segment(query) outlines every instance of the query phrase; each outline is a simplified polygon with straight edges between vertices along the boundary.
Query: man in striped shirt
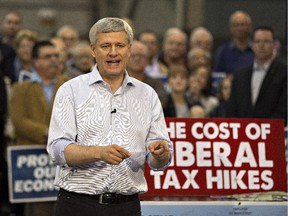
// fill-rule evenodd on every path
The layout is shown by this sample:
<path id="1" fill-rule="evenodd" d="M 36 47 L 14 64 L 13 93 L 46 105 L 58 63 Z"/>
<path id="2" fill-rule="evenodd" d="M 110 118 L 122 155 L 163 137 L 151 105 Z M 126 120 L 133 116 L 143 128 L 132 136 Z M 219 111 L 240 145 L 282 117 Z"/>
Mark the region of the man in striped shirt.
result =
<path id="1" fill-rule="evenodd" d="M 55 182 L 60 188 L 56 208 L 55 216 L 71 215 L 75 216 L 79 215 L 84 216 L 93 215 L 98 216 L 141 215 L 140 203 L 138 194 L 148 191 L 144 175 L 144 167 L 145 161 L 154 170 L 162 170 L 168 166 L 171 160 L 172 146 L 167 130 L 161 104 L 156 92 L 148 85 L 129 76 L 126 70 L 126 66 L 130 56 L 130 50 L 133 39 L 133 33 L 131 28 L 123 19 L 113 18 L 103 18 L 93 25 L 89 34 L 92 53 L 97 63 L 91 73 L 81 75 L 69 81 L 60 88 L 55 99 L 50 125 L 47 151 L 58 166 Z"/>

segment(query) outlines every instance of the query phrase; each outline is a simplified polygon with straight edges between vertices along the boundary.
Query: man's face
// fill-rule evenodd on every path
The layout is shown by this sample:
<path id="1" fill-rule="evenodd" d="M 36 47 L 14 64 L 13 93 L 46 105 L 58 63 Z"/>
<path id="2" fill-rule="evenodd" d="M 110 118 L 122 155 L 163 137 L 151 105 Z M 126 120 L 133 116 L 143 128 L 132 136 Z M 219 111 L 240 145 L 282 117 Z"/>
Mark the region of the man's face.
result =
<path id="1" fill-rule="evenodd" d="M 3 21 L 2 26 L 3 32 L 4 30 L 4 34 L 10 37 L 14 37 L 20 29 L 21 27 L 21 19 L 17 14 L 11 13 L 7 15 Z"/>
<path id="2" fill-rule="evenodd" d="M 210 37 L 208 33 L 204 32 L 200 32 L 195 36 L 195 38 L 196 36 L 195 41 L 191 41 L 190 43 L 190 47 L 193 48 L 197 47 L 202 49 L 206 51 L 210 51 L 212 50 L 213 42 L 212 42 Z"/>
<path id="3" fill-rule="evenodd" d="M 149 53 L 150 58 L 152 58 L 157 55 L 159 50 L 159 46 L 158 41 L 156 35 L 155 35 L 151 33 L 142 33 L 139 39 L 139 40 L 147 46 Z"/>
<path id="4" fill-rule="evenodd" d="M 130 56 L 130 52 L 131 46 L 128 42 L 127 34 L 123 31 L 119 32 L 101 33 L 97 36 L 96 44 L 91 46 L 92 50 L 92 54 L 96 60 L 98 69 L 104 80 L 108 80 L 113 79 L 117 77 L 123 77 L 126 66 Z"/>
<path id="5" fill-rule="evenodd" d="M 191 56 L 188 60 L 188 66 L 190 70 L 193 70 L 198 67 L 202 65 L 210 65 L 210 61 L 208 57 L 206 55 L 206 51 L 200 48 L 194 48 L 194 52 L 193 56 Z"/>
<path id="6" fill-rule="evenodd" d="M 145 45 L 138 43 L 136 43 L 134 42 L 131 47 L 131 54 L 127 67 L 128 71 L 143 73 L 144 73 L 145 67 L 147 66 L 148 62 L 147 60 L 148 56 L 148 51 L 146 46 L 145 48 Z"/>
<path id="7" fill-rule="evenodd" d="M 256 56 L 256 59 L 260 61 L 264 62 L 271 59 L 275 50 L 275 43 L 271 32 L 266 30 L 257 30 L 254 35 L 253 44 L 252 48 Z"/>
<path id="8" fill-rule="evenodd" d="M 63 41 L 64 42 L 67 49 L 68 49 L 76 45 L 77 44 L 79 39 L 78 40 L 77 32 L 76 32 L 71 29 L 65 29 L 67 30 L 63 31 L 60 37 Z"/>
<path id="9" fill-rule="evenodd" d="M 59 65 L 60 61 L 59 58 L 59 54 L 54 46 L 45 46 L 39 49 L 39 55 L 37 59 L 34 59 L 34 65 L 36 70 L 41 77 L 47 79 L 54 79 L 57 75 L 59 71 Z"/>
<path id="10" fill-rule="evenodd" d="M 173 33 L 175 34 L 170 35 L 166 40 L 163 47 L 165 55 L 167 55 L 169 58 L 176 59 L 182 58 L 183 55 L 185 55 L 186 49 L 185 38 L 182 34 L 178 33 Z"/>
<path id="11" fill-rule="evenodd" d="M 249 19 L 245 14 L 241 13 L 236 13 L 232 18 L 231 20 L 230 27 L 232 35 L 236 38 L 240 39 L 249 37 L 249 34 L 251 30 L 252 26 L 252 25 Z"/>
<path id="12" fill-rule="evenodd" d="M 83 72 L 86 72 L 91 70 L 94 64 L 94 59 L 92 55 L 91 56 L 91 51 L 89 45 L 86 45 L 89 47 L 81 48 L 79 49 L 77 53 L 73 58 L 74 60 L 75 66 Z"/>

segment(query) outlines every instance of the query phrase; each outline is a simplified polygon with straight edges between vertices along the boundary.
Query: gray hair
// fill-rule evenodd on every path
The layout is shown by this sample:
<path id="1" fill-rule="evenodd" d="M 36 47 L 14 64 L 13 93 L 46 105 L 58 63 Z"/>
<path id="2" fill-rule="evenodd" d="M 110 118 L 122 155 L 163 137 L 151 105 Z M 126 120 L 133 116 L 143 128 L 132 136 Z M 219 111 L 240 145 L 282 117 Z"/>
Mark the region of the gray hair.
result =
<path id="1" fill-rule="evenodd" d="M 61 37 L 64 32 L 68 30 L 69 31 L 74 32 L 78 40 L 79 36 L 79 31 L 77 29 L 70 25 L 64 25 L 58 29 L 56 33 L 56 36 Z"/>
<path id="2" fill-rule="evenodd" d="M 89 51 L 90 54 L 90 46 L 90 45 L 88 41 L 84 40 L 81 41 L 73 47 L 71 48 L 70 52 L 73 57 L 74 57 L 80 54 L 83 50 L 85 50 Z"/>
<path id="3" fill-rule="evenodd" d="M 177 27 L 172 27 L 168 29 L 167 29 L 164 34 L 164 41 L 163 39 L 164 43 L 167 39 L 168 38 L 172 35 L 175 34 L 181 34 L 183 37 L 185 41 L 185 45 L 187 42 L 187 36 L 185 32 L 179 28 Z"/>
<path id="4" fill-rule="evenodd" d="M 93 46 L 96 43 L 98 34 L 102 33 L 106 33 L 115 32 L 125 31 L 128 41 L 129 44 L 132 44 L 133 38 L 133 31 L 129 24 L 125 21 L 123 19 L 111 17 L 106 17 L 108 18 L 103 18 L 96 22 L 91 28 L 89 32 L 89 36 L 90 42 Z"/>
<path id="5" fill-rule="evenodd" d="M 213 37 L 212 33 L 207 29 L 208 28 L 202 27 L 201 26 L 196 28 L 191 32 L 190 37 L 190 42 L 196 43 L 195 42 L 197 38 L 197 37 L 201 37 L 201 33 L 202 35 L 203 33 L 208 35 L 210 41 L 213 43 Z"/>

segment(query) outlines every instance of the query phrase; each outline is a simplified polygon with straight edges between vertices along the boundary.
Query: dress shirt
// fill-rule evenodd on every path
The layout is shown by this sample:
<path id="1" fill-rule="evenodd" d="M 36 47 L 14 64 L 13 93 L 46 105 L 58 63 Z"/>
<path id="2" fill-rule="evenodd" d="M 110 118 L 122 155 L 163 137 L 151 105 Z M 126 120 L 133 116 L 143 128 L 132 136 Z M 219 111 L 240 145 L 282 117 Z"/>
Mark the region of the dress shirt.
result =
<path id="1" fill-rule="evenodd" d="M 151 65 L 147 65 L 145 69 L 145 73 L 149 76 L 155 78 L 159 78 L 166 77 L 166 75 L 165 74 L 161 74 L 160 68 L 158 60 L 158 57 L 154 58 L 153 57 L 152 63 Z"/>
<path id="2" fill-rule="evenodd" d="M 252 105 L 254 105 L 257 99 L 259 92 L 260 89 L 265 76 L 272 61 L 270 61 L 262 65 L 259 64 L 255 61 L 253 65 L 253 70 L 251 82 L 251 92 L 252 97 L 251 99 Z"/>
<path id="3" fill-rule="evenodd" d="M 172 145 L 169 138 L 161 105 L 156 92 L 148 85 L 129 76 L 126 70 L 124 80 L 122 85 L 114 94 L 110 87 L 102 78 L 95 66 L 92 72 L 87 74 L 81 75 L 64 83 L 58 90 L 55 100 L 50 125 L 47 150 L 53 160 L 58 166 L 55 181 L 56 185 L 66 190 L 79 193 L 92 194 L 98 194 L 109 192 L 124 194 L 131 194 L 145 192 L 147 191 L 147 184 L 144 175 L 144 170 L 145 158 L 149 165 L 150 154 L 147 147 L 152 142 L 156 140 L 167 140 L 172 155 Z M 67 165 L 64 156 L 64 151 L 65 147 L 72 143 L 89 146 L 106 146 L 112 144 L 117 144 L 130 151 L 132 155 L 124 160 L 118 165 L 111 165 L 101 161 L 85 165 L 71 167 Z M 163 169 L 169 165 L 168 163 Z"/>
<path id="4" fill-rule="evenodd" d="M 32 73 L 29 71 L 24 70 L 20 70 L 18 78 L 18 82 L 20 83 L 26 80 L 30 80 L 31 78 Z"/>

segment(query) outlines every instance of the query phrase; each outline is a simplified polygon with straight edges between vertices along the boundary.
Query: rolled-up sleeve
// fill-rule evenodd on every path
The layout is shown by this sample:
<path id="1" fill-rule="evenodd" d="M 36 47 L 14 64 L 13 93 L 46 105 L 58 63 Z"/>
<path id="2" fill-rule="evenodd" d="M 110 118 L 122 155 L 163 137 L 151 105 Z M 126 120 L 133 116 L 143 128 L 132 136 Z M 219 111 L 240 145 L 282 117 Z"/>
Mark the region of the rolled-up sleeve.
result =
<path id="1" fill-rule="evenodd" d="M 59 88 L 55 98 L 52 113 L 49 129 L 48 142 L 47 147 L 47 151 L 50 156 L 55 164 L 60 165 L 65 165 L 66 161 L 64 155 L 64 151 L 66 147 L 70 144 L 77 142 L 77 127 L 75 117 L 74 104 L 71 95 L 73 94 L 68 91 L 70 87 L 64 84 Z"/>
<path id="2" fill-rule="evenodd" d="M 165 140 L 168 144 L 170 152 L 170 159 L 168 163 L 163 167 L 159 169 L 156 169 L 150 165 L 150 160 L 151 153 L 148 151 L 146 155 L 146 161 L 152 170 L 163 170 L 167 167 L 168 167 L 171 162 L 171 160 L 173 153 L 173 148 L 172 143 L 169 137 L 167 128 L 162 108 L 161 103 L 157 96 L 153 95 L 151 99 L 152 99 L 152 107 L 151 124 L 148 136 L 146 143 L 148 150 L 148 145 L 154 141 L 159 140 Z M 156 94 L 155 92 L 152 93 Z"/>

